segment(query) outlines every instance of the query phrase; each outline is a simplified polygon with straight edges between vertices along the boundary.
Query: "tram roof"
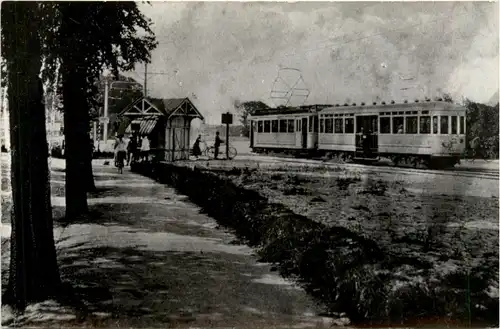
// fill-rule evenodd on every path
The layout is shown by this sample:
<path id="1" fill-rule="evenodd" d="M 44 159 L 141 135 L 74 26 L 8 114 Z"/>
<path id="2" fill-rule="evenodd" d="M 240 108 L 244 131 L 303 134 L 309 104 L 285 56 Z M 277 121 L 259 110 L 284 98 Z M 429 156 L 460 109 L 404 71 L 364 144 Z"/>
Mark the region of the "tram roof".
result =
<path id="1" fill-rule="evenodd" d="M 387 104 L 382 104 L 350 105 L 341 105 L 337 104 L 333 106 L 323 108 L 321 111 L 350 111 L 366 109 L 385 109 L 389 110 L 396 109 L 408 109 L 418 107 L 427 109 L 439 107 L 443 109 L 462 107 L 461 105 L 455 104 L 450 102 L 442 101 L 420 101 L 418 102 L 414 102 Z"/>
<path id="2" fill-rule="evenodd" d="M 251 116 L 261 116 L 271 115 L 290 114 L 311 113 L 315 113 L 323 109 L 329 107 L 334 107 L 330 104 L 317 104 L 313 105 L 306 105 L 295 107 L 281 107 L 262 109 L 256 110 Z"/>
<path id="3" fill-rule="evenodd" d="M 391 110 L 396 108 L 399 109 L 406 109 L 418 107 L 427 109 L 439 107 L 445 109 L 463 107 L 460 105 L 445 101 L 425 101 L 400 103 L 388 104 L 365 104 L 361 105 L 353 104 L 349 105 L 345 104 L 325 104 L 307 105 L 296 107 L 285 107 L 271 108 L 256 110 L 252 115 L 253 117 L 260 116 L 282 115 L 287 114 L 300 114 L 315 113 L 325 111 L 350 111 L 368 109 L 384 109 Z"/>

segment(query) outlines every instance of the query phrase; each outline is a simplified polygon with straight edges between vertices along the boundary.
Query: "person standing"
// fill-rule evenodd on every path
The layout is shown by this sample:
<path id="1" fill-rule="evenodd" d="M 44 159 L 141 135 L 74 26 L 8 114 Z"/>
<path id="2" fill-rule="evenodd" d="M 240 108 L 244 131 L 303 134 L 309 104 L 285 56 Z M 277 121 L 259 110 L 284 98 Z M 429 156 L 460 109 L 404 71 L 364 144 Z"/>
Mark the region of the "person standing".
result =
<path id="1" fill-rule="evenodd" d="M 219 150 L 220 145 L 225 142 L 219 137 L 219 133 L 217 130 L 216 134 L 214 146 L 214 158 L 216 159 L 218 158 Z"/>
<path id="2" fill-rule="evenodd" d="M 480 144 L 480 137 L 474 137 L 469 143 L 469 148 L 472 158 L 475 158 L 478 153 L 479 150 L 481 145 Z"/>
<path id="3" fill-rule="evenodd" d="M 135 162 L 136 160 L 136 156 L 138 145 L 137 141 L 137 137 L 134 132 L 131 137 L 127 146 L 127 154 L 128 158 L 127 161 L 127 165 L 131 165 L 130 164 Z"/>
<path id="4" fill-rule="evenodd" d="M 198 136 L 194 144 L 193 149 L 193 154 L 197 159 L 201 154 L 200 144 L 201 142 L 201 135 L 198 135 Z"/>
<path id="5" fill-rule="evenodd" d="M 141 144 L 141 151 L 142 159 L 143 161 L 147 161 L 149 157 L 150 146 L 150 142 L 148 137 L 147 135 L 143 135 L 142 141 Z"/>

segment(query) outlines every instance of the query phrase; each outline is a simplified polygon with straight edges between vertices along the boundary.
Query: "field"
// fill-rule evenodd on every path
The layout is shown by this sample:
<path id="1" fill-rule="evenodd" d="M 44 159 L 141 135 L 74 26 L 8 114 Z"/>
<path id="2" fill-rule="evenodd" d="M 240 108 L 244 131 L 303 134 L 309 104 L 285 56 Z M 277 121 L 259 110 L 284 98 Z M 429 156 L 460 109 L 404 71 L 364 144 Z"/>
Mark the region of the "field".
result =
<path id="1" fill-rule="evenodd" d="M 288 168 L 218 168 L 216 163 L 196 163 L 198 170 L 209 172 L 225 180 L 229 180 L 245 190 L 256 191 L 271 203 L 284 205 L 294 213 L 321 224 L 332 232 L 342 229 L 375 245 L 384 255 L 379 262 L 367 262 L 337 279 L 354 284 L 352 299 L 374 305 L 366 306 L 366 314 L 371 313 L 374 318 L 383 314 L 414 318 L 420 312 L 428 316 L 434 309 L 435 317 L 448 317 L 463 322 L 485 321 L 489 323 L 498 317 L 498 198 L 419 193 L 407 182 L 383 180 L 376 176 L 357 173 L 341 168 L 298 169 Z M 304 275 L 303 260 L 297 260 L 297 264 L 281 266 L 280 270 L 284 276 L 296 276 L 299 281 L 304 281 Z M 299 234 L 301 238 L 287 238 L 288 249 L 301 248 L 291 243 L 306 237 L 313 240 L 322 238 L 303 235 L 293 227 L 294 234 Z M 281 262 L 283 256 L 274 254 L 266 259 Z M 323 302 L 336 298 L 324 295 L 324 290 L 318 298 Z M 331 250 L 333 259 L 345 250 Z M 302 251 L 295 257 L 304 258 L 306 253 Z M 335 266 L 326 266 L 326 270 L 335 270 Z M 324 283 L 321 289 L 326 290 L 329 283 Z M 306 287 L 314 295 L 314 289 Z"/>

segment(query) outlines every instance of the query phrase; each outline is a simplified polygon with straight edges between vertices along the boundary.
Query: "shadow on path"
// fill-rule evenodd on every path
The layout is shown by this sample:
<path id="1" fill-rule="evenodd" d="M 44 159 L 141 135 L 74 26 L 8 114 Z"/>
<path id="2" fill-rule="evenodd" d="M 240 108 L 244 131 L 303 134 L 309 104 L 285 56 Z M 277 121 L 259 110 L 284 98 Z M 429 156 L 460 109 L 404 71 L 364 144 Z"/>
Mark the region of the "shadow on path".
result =
<path id="1" fill-rule="evenodd" d="M 102 315 L 99 325 L 139 326 L 143 327 L 191 324 L 207 326 L 235 326 L 247 325 L 253 327 L 274 325 L 295 324 L 313 319 L 311 311 L 303 312 L 304 306 L 309 304 L 306 298 L 297 301 L 297 289 L 290 285 L 266 284 L 268 268 L 248 264 L 242 255 L 200 252 L 152 251 L 130 247 L 124 248 L 104 247 L 92 248 L 82 246 L 65 249 L 59 258 L 62 276 L 71 281 L 76 294 L 91 311 Z"/>

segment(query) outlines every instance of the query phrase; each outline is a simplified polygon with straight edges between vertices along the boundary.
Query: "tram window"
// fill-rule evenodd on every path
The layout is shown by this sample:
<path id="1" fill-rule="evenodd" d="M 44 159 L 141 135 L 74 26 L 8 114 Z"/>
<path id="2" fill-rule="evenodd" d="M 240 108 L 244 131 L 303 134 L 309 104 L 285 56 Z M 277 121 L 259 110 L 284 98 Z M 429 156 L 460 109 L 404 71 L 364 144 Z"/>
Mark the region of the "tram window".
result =
<path id="1" fill-rule="evenodd" d="M 325 133 L 327 133 L 332 134 L 333 132 L 333 118 L 329 118 L 325 120 Z"/>
<path id="2" fill-rule="evenodd" d="M 264 133 L 270 133 L 271 131 L 271 124 L 269 120 L 265 120 L 264 123 Z"/>
<path id="3" fill-rule="evenodd" d="M 402 134 L 404 131 L 404 117 L 393 117 L 393 134 Z"/>
<path id="4" fill-rule="evenodd" d="M 381 117 L 380 120 L 380 133 L 383 134 L 390 134 L 390 117 Z"/>
<path id="5" fill-rule="evenodd" d="M 438 116 L 433 116 L 433 120 L 432 118 L 433 124 L 433 128 L 432 133 L 434 134 L 438 134 Z"/>
<path id="6" fill-rule="evenodd" d="M 430 134 L 431 130 L 431 120 L 430 116 L 421 116 L 420 119 L 420 134 Z"/>
<path id="7" fill-rule="evenodd" d="M 263 121 L 260 121 L 259 119 L 258 124 L 258 133 L 262 133 L 263 131 Z"/>
<path id="8" fill-rule="evenodd" d="M 371 121 L 371 131 L 374 133 L 378 133 L 378 121 L 376 117 L 374 117 Z"/>
<path id="9" fill-rule="evenodd" d="M 354 118 L 346 118 L 345 121 L 345 133 L 350 134 L 354 133 Z"/>
<path id="10" fill-rule="evenodd" d="M 407 117 L 406 118 L 406 129 L 405 133 L 408 134 L 417 134 L 418 132 L 418 117 L 414 116 L 409 116 Z"/>
<path id="11" fill-rule="evenodd" d="M 313 132 L 313 117 L 309 117 L 308 124 L 310 134 L 311 133 Z"/>
<path id="12" fill-rule="evenodd" d="M 318 118 L 319 117 L 315 116 L 313 121 L 314 123 L 314 133 L 318 133 Z"/>
<path id="13" fill-rule="evenodd" d="M 335 133 L 343 133 L 343 119 L 341 118 L 337 118 L 339 119 L 335 119 Z"/>
<path id="14" fill-rule="evenodd" d="M 457 134 L 458 128 L 457 130 L 458 121 L 457 116 L 452 116 L 451 119 L 451 133 L 453 134 Z"/>
<path id="15" fill-rule="evenodd" d="M 272 120 L 272 132 L 275 133 L 279 131 L 278 128 L 278 120 Z"/>
<path id="16" fill-rule="evenodd" d="M 460 116 L 460 134 L 465 134 L 465 120 L 464 116 Z"/>
<path id="17" fill-rule="evenodd" d="M 287 120 L 281 119 L 279 122 L 279 132 L 282 133 L 286 133 L 287 131 Z"/>
<path id="18" fill-rule="evenodd" d="M 448 116 L 441 116 L 440 123 L 440 134 L 448 134 L 449 131 Z"/>
<path id="19" fill-rule="evenodd" d="M 322 117 L 320 120 L 320 128 L 319 126 L 320 130 L 320 133 L 324 133 L 325 129 L 324 131 L 324 120 Z"/>
<path id="20" fill-rule="evenodd" d="M 292 118 L 291 120 L 287 120 L 288 122 L 288 131 L 289 133 L 293 133 L 294 131 L 294 121 Z"/>

